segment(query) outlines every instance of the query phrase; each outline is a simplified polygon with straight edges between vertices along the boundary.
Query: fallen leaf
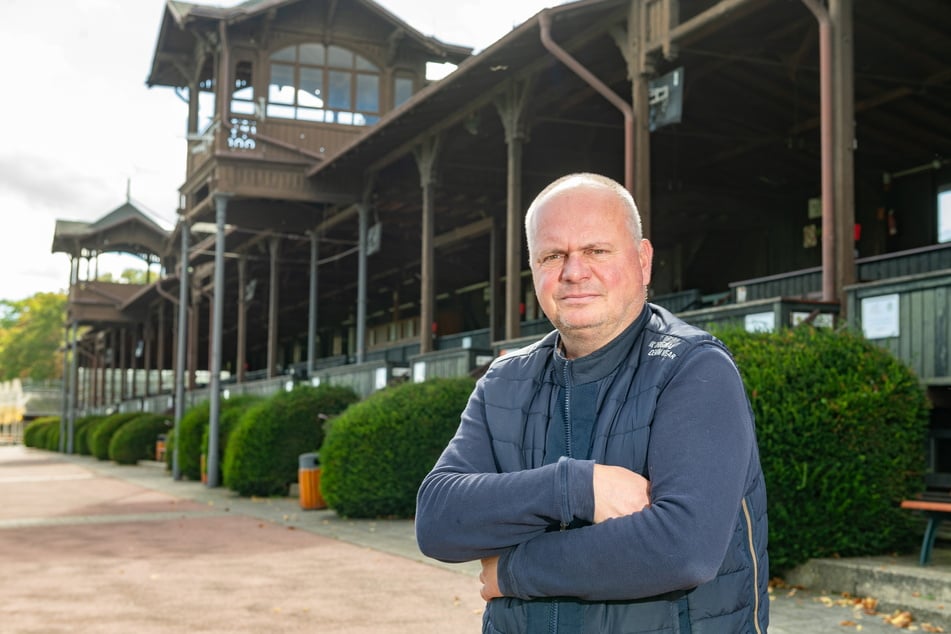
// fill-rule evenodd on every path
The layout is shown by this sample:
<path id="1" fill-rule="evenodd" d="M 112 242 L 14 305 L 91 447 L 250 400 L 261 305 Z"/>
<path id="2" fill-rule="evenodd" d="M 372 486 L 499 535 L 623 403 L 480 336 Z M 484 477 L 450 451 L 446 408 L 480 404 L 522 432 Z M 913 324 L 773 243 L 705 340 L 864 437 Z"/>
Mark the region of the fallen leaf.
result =
<path id="1" fill-rule="evenodd" d="M 912 623 L 913 619 L 912 615 L 907 611 L 896 610 L 893 614 L 884 617 L 884 621 L 896 627 L 902 628 L 906 628 Z"/>

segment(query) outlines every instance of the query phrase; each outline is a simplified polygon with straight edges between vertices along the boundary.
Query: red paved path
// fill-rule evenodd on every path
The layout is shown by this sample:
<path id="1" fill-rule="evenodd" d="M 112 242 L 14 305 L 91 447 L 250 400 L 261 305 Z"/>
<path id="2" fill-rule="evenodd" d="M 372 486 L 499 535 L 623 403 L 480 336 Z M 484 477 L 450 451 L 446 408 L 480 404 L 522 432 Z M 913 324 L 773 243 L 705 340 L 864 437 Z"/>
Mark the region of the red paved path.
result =
<path id="1" fill-rule="evenodd" d="M 194 502 L 113 478 L 56 454 L 13 447 L 0 448 L 0 633 L 94 632 L 99 633 L 207 632 L 436 633 L 480 631 L 482 608 L 477 581 L 473 577 L 243 514 L 238 509 Z"/>

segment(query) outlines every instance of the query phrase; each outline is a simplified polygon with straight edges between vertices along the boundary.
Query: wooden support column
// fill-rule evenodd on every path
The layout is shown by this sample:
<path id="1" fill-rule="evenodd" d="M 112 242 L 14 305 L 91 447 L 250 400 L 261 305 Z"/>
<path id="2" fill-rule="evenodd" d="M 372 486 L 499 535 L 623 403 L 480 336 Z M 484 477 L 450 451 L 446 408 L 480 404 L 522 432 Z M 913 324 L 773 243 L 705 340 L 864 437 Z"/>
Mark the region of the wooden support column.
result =
<path id="1" fill-rule="evenodd" d="M 104 405 L 108 403 L 115 403 L 116 399 L 118 373 L 116 371 L 116 361 L 119 356 L 119 342 L 115 329 L 109 331 L 109 358 L 106 363 L 103 363 L 103 370 L 108 364 L 109 368 L 109 375 L 108 382 L 109 388 L 108 397 L 106 394 L 106 382 L 103 380 L 103 385 L 102 402 Z"/>
<path id="2" fill-rule="evenodd" d="M 367 292 L 368 222 L 369 206 L 364 202 L 358 205 L 358 225 L 359 229 L 358 246 L 358 285 L 356 332 L 356 355 L 357 363 L 365 362 L 367 319 Z"/>
<path id="3" fill-rule="evenodd" d="M 188 320 L 188 331 L 187 340 L 188 344 L 187 365 L 187 385 L 189 391 L 196 389 L 197 385 L 198 345 L 199 323 L 201 300 L 201 293 L 192 288 L 192 306 Z"/>
<path id="4" fill-rule="evenodd" d="M 634 165 L 634 184 L 633 195 L 641 217 L 643 237 L 649 238 L 651 234 L 652 217 L 650 148 L 649 111 L 649 80 L 656 72 L 644 46 L 639 46 L 635 56 L 635 66 L 632 80 L 634 121 L 633 161 Z M 638 14 L 636 30 L 639 42 L 646 43 L 648 38 L 647 2 L 639 2 L 638 7 Z"/>
<path id="5" fill-rule="evenodd" d="M 90 396 L 89 401 L 93 407 L 97 407 L 101 404 L 100 399 L 99 387 L 101 377 L 100 372 L 101 347 L 98 335 L 93 340 L 92 366 L 90 369 L 91 376 L 89 390 Z"/>
<path id="6" fill-rule="evenodd" d="M 69 370 L 70 338 L 70 324 L 67 322 L 64 329 L 63 366 L 63 387 L 59 430 L 60 428 L 59 451 L 72 454 L 72 427 L 67 425 L 69 413 L 68 404 L 68 395 L 70 375 Z"/>
<path id="7" fill-rule="evenodd" d="M 105 350 L 107 346 L 106 333 L 102 333 L 96 337 L 94 346 L 95 362 L 95 371 L 93 391 L 93 399 L 96 407 L 104 404 L 105 385 L 107 378 L 105 370 L 106 362 Z"/>
<path id="8" fill-rule="evenodd" d="M 307 368 L 309 378 L 313 376 L 317 354 L 316 348 L 317 338 L 318 296 L 319 241 L 319 234 L 316 230 L 309 233 L 310 241 L 309 291 L 308 312 Z"/>
<path id="9" fill-rule="evenodd" d="M 199 80 L 196 78 L 192 78 L 189 83 L 188 107 L 187 122 L 187 133 L 193 135 L 198 133 L 199 107 L 199 99 L 200 93 Z"/>
<path id="10" fill-rule="evenodd" d="M 147 397 L 152 393 L 150 386 L 151 381 L 153 350 L 153 336 L 154 338 L 151 310 L 146 318 L 143 328 L 143 332 L 144 352 L 142 369 L 144 378 L 144 384 L 143 395 Z"/>
<path id="11" fill-rule="evenodd" d="M 217 116 L 220 122 L 220 131 L 216 136 L 215 141 L 217 149 L 226 151 L 230 127 L 230 106 L 231 96 L 234 89 L 231 73 L 231 55 L 227 21 L 222 19 L 219 23 L 218 61 L 215 77 L 215 93 Z"/>
<path id="12" fill-rule="evenodd" d="M 414 153 L 420 174 L 420 182 L 422 191 L 421 280 L 420 315 L 420 353 L 424 354 L 433 351 L 433 328 L 435 320 L 435 249 L 434 242 L 436 166 L 440 143 L 440 136 L 431 136 L 415 149 Z"/>
<path id="13" fill-rule="evenodd" d="M 520 336 L 522 294 L 521 280 L 523 240 L 522 229 L 524 214 L 522 207 L 522 168 L 523 146 L 528 140 L 528 103 L 533 85 L 531 81 L 511 81 L 501 96 L 496 101 L 496 106 L 502 120 L 507 148 L 507 185 L 506 230 L 505 338 L 511 340 Z"/>
<path id="14" fill-rule="evenodd" d="M 490 248 L 489 295 L 489 316 L 490 342 L 501 341 L 504 334 L 503 326 L 505 322 L 503 296 L 501 291 L 502 273 L 505 267 L 504 258 L 505 251 L 503 247 L 505 237 L 502 230 L 506 223 L 499 221 L 498 216 L 493 216 L 493 223 L 490 235 Z"/>
<path id="15" fill-rule="evenodd" d="M 833 37 L 832 53 L 833 93 L 833 170 L 835 181 L 835 222 L 836 242 L 835 249 L 836 271 L 835 287 L 840 307 L 839 319 L 844 321 L 847 311 L 847 300 L 845 289 L 856 281 L 855 245 L 854 238 L 855 212 L 854 177 L 854 108 L 853 0 L 830 0 L 828 5 Z"/>
<path id="16" fill-rule="evenodd" d="M 626 31 L 617 28 L 612 34 L 627 63 L 628 76 L 632 83 L 633 138 L 630 142 L 630 161 L 634 164 L 627 166 L 632 182 L 631 191 L 641 217 L 643 238 L 650 238 L 652 221 L 649 110 L 649 81 L 656 72 L 650 47 L 652 37 L 667 37 L 676 20 L 677 11 L 669 7 L 665 19 L 659 25 L 664 33 L 650 33 L 650 22 L 647 2 L 631 2 L 629 7 Z"/>
<path id="17" fill-rule="evenodd" d="M 124 328 L 119 328 L 119 396 L 117 399 L 115 394 L 112 395 L 112 403 L 121 403 L 129 392 L 129 331 Z"/>
<path id="18" fill-rule="evenodd" d="M 165 316 L 165 303 L 161 301 L 158 305 L 156 336 L 156 353 L 155 368 L 157 372 L 155 394 L 161 394 L 163 390 L 163 379 L 166 357 L 165 343 L 167 338 Z"/>
<path id="19" fill-rule="evenodd" d="M 269 378 L 277 376 L 278 328 L 279 330 L 278 315 L 279 301 L 280 297 L 279 292 L 279 260 L 280 238 L 275 236 L 269 239 L 270 261 L 269 294 L 267 348 L 267 374 Z"/>
<path id="20" fill-rule="evenodd" d="M 237 327 L 236 356 L 236 380 L 239 384 L 245 381 L 245 371 L 247 352 L 247 320 L 246 316 L 247 306 L 246 288 L 247 282 L 247 257 L 243 252 L 238 258 Z"/>
<path id="21" fill-rule="evenodd" d="M 78 325 L 75 319 L 72 323 L 72 333 L 70 339 L 70 365 L 68 399 L 68 431 L 69 438 L 68 453 L 73 453 L 76 416 L 78 396 L 79 362 Z"/>
<path id="22" fill-rule="evenodd" d="M 140 325 L 136 324 L 132 329 L 130 342 L 131 346 L 128 359 L 129 363 L 130 389 L 128 395 L 135 399 L 138 395 L 137 387 L 138 359 Z M 125 400 L 127 395 L 123 394 L 121 401 Z"/>

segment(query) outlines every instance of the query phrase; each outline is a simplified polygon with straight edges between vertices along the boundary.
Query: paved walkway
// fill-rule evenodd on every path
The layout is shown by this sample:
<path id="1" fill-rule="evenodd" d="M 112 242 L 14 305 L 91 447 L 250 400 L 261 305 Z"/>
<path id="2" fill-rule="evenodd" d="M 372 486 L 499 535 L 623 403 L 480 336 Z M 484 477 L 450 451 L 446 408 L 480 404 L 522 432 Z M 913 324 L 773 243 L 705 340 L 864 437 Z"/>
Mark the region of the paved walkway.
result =
<path id="1" fill-rule="evenodd" d="M 445 565 L 424 558 L 416 548 L 411 521 L 357 521 L 340 519 L 331 511 L 301 511 L 295 498 L 249 499 L 193 482 L 175 482 L 157 462 L 125 467 L 83 456 L 70 456 L 9 446 L 0 448 L 0 631 L 10 634 L 76 632 L 114 633 L 221 632 L 233 633 L 288 632 L 407 634 L 480 632 L 482 604 L 478 594 L 477 564 Z M 826 633 L 856 631 L 874 634 L 899 631 L 876 616 L 842 604 L 841 598 L 785 589 L 773 592 L 771 634 Z"/>

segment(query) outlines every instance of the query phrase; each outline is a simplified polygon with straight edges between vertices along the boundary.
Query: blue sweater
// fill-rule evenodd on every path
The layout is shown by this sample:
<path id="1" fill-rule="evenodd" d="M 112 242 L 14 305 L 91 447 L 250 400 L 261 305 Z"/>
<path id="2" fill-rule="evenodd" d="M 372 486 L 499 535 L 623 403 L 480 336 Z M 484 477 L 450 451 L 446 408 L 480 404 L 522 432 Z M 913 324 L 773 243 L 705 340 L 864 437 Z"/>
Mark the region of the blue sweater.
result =
<path id="1" fill-rule="evenodd" d="M 473 391 L 457 433 L 419 490 L 416 537 L 424 554 L 446 561 L 466 561 L 499 554 L 499 584 L 506 597 L 488 603 L 485 631 L 534 632 L 539 620 L 555 618 L 556 631 L 588 632 L 623 631 L 765 632 L 768 619 L 765 491 L 748 400 L 732 358 L 717 340 L 650 304 L 641 317 L 609 345 L 587 357 L 568 362 L 557 350 L 557 332 L 526 350 L 498 359 Z M 593 525 L 593 463 L 622 465 L 651 479 L 652 507 L 638 513 Z M 565 524 L 573 530 L 553 530 Z"/>

